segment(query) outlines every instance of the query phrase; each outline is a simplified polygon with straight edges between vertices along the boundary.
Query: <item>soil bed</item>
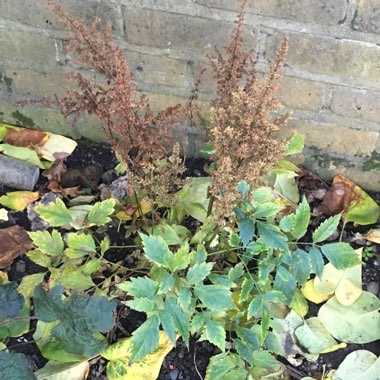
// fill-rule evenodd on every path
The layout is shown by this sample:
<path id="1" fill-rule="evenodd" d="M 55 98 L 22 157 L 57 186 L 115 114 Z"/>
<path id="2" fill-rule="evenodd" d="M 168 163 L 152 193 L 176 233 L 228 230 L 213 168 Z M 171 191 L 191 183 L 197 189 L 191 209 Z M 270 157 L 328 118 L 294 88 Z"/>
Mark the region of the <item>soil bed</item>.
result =
<path id="1" fill-rule="evenodd" d="M 163 363 L 158 380 L 198 380 L 204 378 L 207 366 L 211 356 L 220 353 L 218 349 L 207 342 L 197 342 L 194 337 L 190 342 L 189 348 L 180 340 L 175 348 L 167 356 Z M 348 344 L 347 348 L 328 354 L 321 355 L 316 363 L 310 363 L 305 360 L 301 366 L 293 367 L 288 363 L 283 362 L 289 370 L 290 378 L 299 379 L 305 376 L 312 376 L 318 379 L 321 378 L 324 365 L 328 369 L 337 367 L 350 352 L 360 349 L 366 349 L 380 356 L 380 345 L 378 341 L 366 345 Z M 67 159 L 66 164 L 68 168 L 73 168 L 91 165 L 101 165 L 103 174 L 100 182 L 108 181 L 114 179 L 113 169 L 117 164 L 112 153 L 108 147 L 94 144 L 80 143 L 72 155 Z M 36 321 L 32 320 L 30 333 L 18 338 L 13 338 L 7 346 L 13 351 L 23 353 L 27 356 L 35 369 L 43 366 L 48 361 L 40 355 L 39 351 L 33 342 L 33 335 Z M 119 307 L 118 310 L 122 310 L 116 327 L 111 336 L 115 339 L 132 333 L 145 319 L 145 315 L 131 310 Z M 15 260 L 7 270 L 10 281 L 20 282 L 23 276 L 43 271 L 45 269 L 30 261 L 24 254 Z M 363 266 L 363 284 L 365 290 L 369 283 L 380 283 L 380 251 L 377 245 L 371 245 L 374 255 Z M 137 262 L 128 248 L 112 248 L 107 253 L 106 259 L 113 262 L 122 262 L 124 267 L 133 269 Z M 30 223 L 25 212 L 9 212 L 9 221 L 0 223 L 0 229 L 17 224 L 30 231 Z M 131 243 L 125 236 L 125 229 L 115 226 L 106 231 L 111 240 L 111 245 L 120 247 Z M 104 359 L 92 361 L 88 379 L 106 380 Z M 204 176 L 204 159 L 188 159 L 186 176 Z M 351 223 L 346 228 L 343 235 L 345 241 L 349 241 L 356 249 L 359 245 L 353 238 L 357 232 L 367 231 L 369 226 L 354 228 Z M 44 188 L 47 180 L 41 176 L 37 188 Z M 315 305 L 310 305 L 309 314 L 315 316 L 318 309 Z M 324 184 L 315 180 L 312 186 L 323 188 Z M 380 194 L 370 194 L 375 200 L 380 201 Z M 0 195 L 13 189 L 1 188 Z M 301 186 L 301 191 L 308 193 L 308 189 Z"/>

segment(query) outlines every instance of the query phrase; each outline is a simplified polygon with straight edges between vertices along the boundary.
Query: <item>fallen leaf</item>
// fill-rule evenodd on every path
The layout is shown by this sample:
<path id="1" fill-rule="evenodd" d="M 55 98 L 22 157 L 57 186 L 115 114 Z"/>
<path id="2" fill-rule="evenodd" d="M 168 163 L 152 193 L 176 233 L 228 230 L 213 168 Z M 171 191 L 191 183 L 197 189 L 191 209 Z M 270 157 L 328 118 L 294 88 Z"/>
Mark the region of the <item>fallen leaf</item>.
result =
<path id="1" fill-rule="evenodd" d="M 0 208 L 0 221 L 7 221 L 9 220 L 8 215 L 8 211 L 6 209 L 2 208 Z"/>
<path id="2" fill-rule="evenodd" d="M 301 288 L 301 292 L 306 299 L 316 304 L 320 304 L 320 303 L 324 302 L 333 296 L 333 292 L 324 294 L 322 294 L 316 291 L 314 287 L 314 280 L 316 279 L 312 279 L 308 281 L 307 281 L 305 285 Z"/>
<path id="3" fill-rule="evenodd" d="M 89 165 L 91 166 L 82 167 L 74 169 L 70 169 L 66 171 L 66 172 L 62 174 L 62 179 L 61 183 L 62 187 L 66 188 L 70 188 L 74 187 L 79 186 L 83 188 L 88 188 L 95 189 L 98 183 L 103 172 L 102 168 L 96 165 Z"/>
<path id="4" fill-rule="evenodd" d="M 380 244 L 380 229 L 372 229 L 369 231 L 364 235 L 363 236 L 366 240 L 379 244 Z"/>
<path id="5" fill-rule="evenodd" d="M 4 268 L 10 265 L 13 261 L 16 258 L 20 255 L 33 248 L 33 244 L 27 233 L 25 229 L 17 225 L 1 229 L 0 230 L 0 239 L 1 243 L 0 248 L 0 269 Z"/>
<path id="6" fill-rule="evenodd" d="M 318 318 L 324 325 L 331 335 L 338 340 L 348 343 L 354 343 L 363 344 L 375 341 L 380 339 L 380 301 L 376 296 L 369 292 L 363 291 L 360 297 L 350 306 L 344 306 L 334 297 L 322 305 L 318 313 Z"/>
<path id="7" fill-rule="evenodd" d="M 327 191 L 319 208 L 321 212 L 328 216 L 335 215 L 343 211 L 343 219 L 347 222 L 354 222 L 363 225 L 376 223 L 380 215 L 380 208 L 377 204 L 371 197 L 352 181 L 339 174 L 334 177 L 332 185 L 329 191 Z"/>
<path id="8" fill-rule="evenodd" d="M 49 138 L 50 134 L 49 132 L 44 132 L 39 130 L 29 129 L 23 129 L 18 131 L 11 128 L 9 128 L 5 134 L 3 141 L 8 144 L 19 147 L 28 147 L 43 146 Z"/>
<path id="9" fill-rule="evenodd" d="M 39 192 L 21 191 L 13 191 L 15 192 L 10 192 L 0 197 L 0 204 L 9 208 L 16 211 L 22 211 L 26 209 L 28 205 L 37 200 L 40 196 Z"/>
<path id="10" fill-rule="evenodd" d="M 89 372 L 90 364 L 86 361 L 79 363 L 61 363 L 53 361 L 49 361 L 44 367 L 36 371 L 35 374 L 38 380 L 68 380 L 66 379 L 75 380 L 83 380 L 87 378 Z"/>
<path id="11" fill-rule="evenodd" d="M 0 144 L 0 151 L 6 155 L 10 157 L 18 159 L 29 163 L 33 165 L 37 166 L 42 169 L 46 169 L 50 164 L 50 163 L 46 161 L 42 161 L 34 149 L 26 147 L 18 147 L 8 144 Z"/>
<path id="12" fill-rule="evenodd" d="M 126 220 L 131 220 L 134 218 L 139 217 L 146 214 L 152 210 L 152 204 L 150 201 L 146 200 L 142 200 L 140 203 L 140 208 L 128 207 L 116 213 L 115 215 L 118 219 L 128 221 Z"/>
<path id="13" fill-rule="evenodd" d="M 37 148 L 38 154 L 45 159 L 49 161 L 53 162 L 59 159 L 63 159 L 69 156 L 73 152 L 77 145 L 75 141 L 69 138 L 59 135 L 55 134 L 51 134 L 49 138 L 46 143 L 42 146 Z"/>

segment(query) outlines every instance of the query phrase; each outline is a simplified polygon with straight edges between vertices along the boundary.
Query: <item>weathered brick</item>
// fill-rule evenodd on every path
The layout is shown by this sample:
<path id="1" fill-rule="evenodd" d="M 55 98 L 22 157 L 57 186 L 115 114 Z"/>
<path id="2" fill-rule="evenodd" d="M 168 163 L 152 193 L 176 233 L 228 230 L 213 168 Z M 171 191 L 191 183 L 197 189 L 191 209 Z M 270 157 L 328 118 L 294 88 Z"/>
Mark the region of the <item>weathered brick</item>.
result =
<path id="1" fill-rule="evenodd" d="M 288 124 L 288 129 L 294 129 L 305 135 L 305 146 L 316 148 L 335 153 L 344 154 L 350 156 L 362 156 L 369 155 L 374 151 L 378 137 L 378 132 L 360 130 L 356 130 L 335 124 L 329 124 L 306 120 L 301 120 L 291 119 Z"/>
<path id="2" fill-rule="evenodd" d="M 24 1 L 26 0 L 1 0 L 0 5 L 0 12 L 1 18 L 21 23 L 25 25 L 47 28 L 57 28 L 61 29 L 65 27 L 60 23 L 58 19 L 44 0 Z M 85 2 L 76 0 L 62 0 L 58 3 L 77 18 L 81 18 L 90 23 L 95 16 L 99 16 L 103 21 L 111 20 L 116 33 L 123 33 L 121 9 L 119 5 L 111 3 L 107 0 L 86 0 Z"/>
<path id="3" fill-rule="evenodd" d="M 334 25 L 344 22 L 345 16 L 346 0 L 300 0 L 254 0 L 247 4 L 246 12 L 254 14 L 298 21 L 308 23 L 327 25 Z M 229 10 L 238 11 L 241 5 L 241 0 L 197 0 L 198 4 L 210 7 L 220 8 Z"/>
<path id="4" fill-rule="evenodd" d="M 362 31 L 367 32 L 380 33 L 380 4 L 379 0 L 359 0 L 357 3 L 355 15 L 352 25 L 353 29 Z"/>
<path id="5" fill-rule="evenodd" d="M 367 90 L 360 90 L 347 87 L 336 87 L 333 92 L 331 107 L 332 111 L 337 114 L 343 116 L 362 119 L 374 122 L 380 122 L 380 92 L 375 92 Z"/>
<path id="6" fill-rule="evenodd" d="M 312 111 L 318 111 L 322 107 L 326 88 L 324 84 L 292 77 L 284 77 L 279 81 L 279 86 L 278 94 L 281 101 L 284 105 L 290 108 Z"/>
<path id="7" fill-rule="evenodd" d="M 126 54 L 130 70 L 134 73 L 134 78 L 139 81 L 156 84 L 160 84 L 173 87 L 192 87 L 194 82 L 192 73 L 191 64 L 183 60 L 179 60 L 160 55 L 143 54 L 141 53 L 131 51 L 127 51 Z"/>
<path id="8" fill-rule="evenodd" d="M 163 48 L 170 50 L 188 50 L 202 54 L 213 52 L 215 46 L 221 47 L 225 45 L 228 38 L 233 27 L 233 23 L 205 18 L 143 9 L 128 9 L 125 13 L 125 24 L 127 41 L 132 44 Z M 252 29 L 245 25 L 244 30 L 245 40 L 252 48 L 254 39 L 252 36 Z"/>
<path id="9" fill-rule="evenodd" d="M 27 61 L 30 65 L 41 64 L 55 66 L 58 61 L 62 59 L 62 55 L 60 47 L 61 45 L 60 41 L 37 33 L 30 33 L 22 31 L 8 29 L 4 27 L 0 27 L 0 42 L 2 59 L 17 62 L 17 61 L 26 63 Z"/>
<path id="10" fill-rule="evenodd" d="M 364 43 L 357 41 L 318 36 L 314 36 L 304 33 L 294 33 L 289 36 L 289 49 L 286 61 L 287 65 L 296 69 L 314 73 L 324 74 L 341 78 L 345 80 L 348 78 L 375 81 L 380 80 L 380 45 Z M 266 57 L 272 60 L 283 36 L 268 36 L 265 49 Z"/>

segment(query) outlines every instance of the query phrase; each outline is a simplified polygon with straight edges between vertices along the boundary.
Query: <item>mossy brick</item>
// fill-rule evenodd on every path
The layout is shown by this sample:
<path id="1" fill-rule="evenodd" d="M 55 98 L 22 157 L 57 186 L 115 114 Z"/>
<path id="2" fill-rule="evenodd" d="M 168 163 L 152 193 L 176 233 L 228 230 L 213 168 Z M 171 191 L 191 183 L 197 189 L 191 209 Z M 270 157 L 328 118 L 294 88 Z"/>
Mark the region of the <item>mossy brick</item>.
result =
<path id="1" fill-rule="evenodd" d="M 338 115 L 353 118 L 361 119 L 377 123 L 380 123 L 380 92 L 376 92 L 363 89 L 357 89 L 346 87 L 336 86 L 333 92 L 331 107 L 331 110 Z"/>
<path id="2" fill-rule="evenodd" d="M 346 15 L 346 0 L 294 0 L 256 0 L 248 2 L 246 12 L 259 15 L 308 23 L 326 25 L 335 25 L 344 22 Z M 204 6 L 229 10 L 237 12 L 240 8 L 241 4 L 241 0 L 197 0 L 197 3 Z"/>
<path id="3" fill-rule="evenodd" d="M 283 105 L 293 109 L 298 109 L 310 111 L 319 111 L 323 105 L 326 89 L 326 85 L 321 83 L 292 77 L 283 77 L 279 82 L 279 86 L 278 95 Z"/>
<path id="4" fill-rule="evenodd" d="M 352 129 L 340 125 L 323 123 L 309 120 L 291 119 L 289 121 L 287 129 L 295 129 L 299 132 L 305 135 L 305 146 L 316 148 L 333 153 L 344 154 L 348 156 L 369 156 L 375 149 L 378 136 L 378 132 Z"/>
<path id="5" fill-rule="evenodd" d="M 0 35 L 1 57 L 3 61 L 18 62 L 28 63 L 30 65 L 47 65 L 54 66 L 62 57 L 62 52 L 60 49 L 60 41 L 54 39 L 38 33 L 34 33 L 18 30 L 12 30 L 4 27 L 0 27 Z"/>
<path id="6" fill-rule="evenodd" d="M 352 22 L 352 26 L 354 30 L 358 30 L 363 32 L 367 32 L 380 33 L 380 0 L 358 0 L 356 5 L 356 9 L 354 18 Z"/>
<path id="7" fill-rule="evenodd" d="M 59 18 L 53 13 L 52 9 L 48 6 L 44 0 L 0 0 L 0 17 L 4 19 L 35 27 L 60 29 L 64 29 L 63 24 L 59 22 Z M 121 7 L 116 3 L 111 3 L 107 0 L 88 0 L 84 1 L 72 0 L 61 0 L 58 4 L 75 16 L 83 19 L 87 22 L 91 22 L 96 15 L 105 21 L 111 20 L 115 32 L 119 34 L 123 33 Z"/>
<path id="8" fill-rule="evenodd" d="M 165 48 L 169 51 L 174 50 L 195 52 L 203 56 L 213 51 L 214 46 L 223 47 L 226 43 L 234 24 L 231 22 L 181 14 L 177 14 L 145 9 L 127 9 L 124 14 L 125 20 L 126 38 L 128 43 L 132 44 L 158 48 Z M 253 32 L 252 28 L 248 26 L 244 26 L 245 41 L 252 49 L 254 41 Z"/>
<path id="9" fill-rule="evenodd" d="M 358 41 L 319 36 L 303 33 L 293 33 L 289 35 L 289 48 L 286 60 L 286 64 L 294 69 L 312 73 L 327 75 L 340 78 L 344 82 L 348 79 L 358 79 L 372 81 L 380 81 L 380 46 L 375 44 L 365 43 Z M 265 53 L 266 58 L 270 61 L 274 59 L 277 49 L 284 35 L 279 33 L 278 35 L 269 35 L 266 42 Z"/>
<path id="10" fill-rule="evenodd" d="M 129 69 L 133 72 L 135 80 L 148 83 L 165 85 L 171 87 L 192 87 L 194 83 L 191 66 L 186 60 L 181 60 L 168 57 L 164 55 L 157 55 L 147 54 L 131 51 L 127 51 L 125 52 L 128 63 Z"/>

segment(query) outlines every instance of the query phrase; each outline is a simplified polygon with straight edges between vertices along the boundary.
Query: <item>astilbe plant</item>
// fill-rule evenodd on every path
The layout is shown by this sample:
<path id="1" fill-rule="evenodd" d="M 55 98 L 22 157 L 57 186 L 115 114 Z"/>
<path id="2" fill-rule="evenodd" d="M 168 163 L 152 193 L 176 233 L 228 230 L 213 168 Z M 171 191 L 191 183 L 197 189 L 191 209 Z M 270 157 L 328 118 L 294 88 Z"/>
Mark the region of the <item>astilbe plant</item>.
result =
<path id="1" fill-rule="evenodd" d="M 211 122 L 208 128 L 209 141 L 213 150 L 211 156 L 216 165 L 211 172 L 213 185 L 212 194 L 215 200 L 214 211 L 221 216 L 227 212 L 238 196 L 235 185 L 244 178 L 251 186 L 257 186 L 262 178 L 278 161 L 285 149 L 285 144 L 275 137 L 275 133 L 286 124 L 287 117 L 276 114 L 281 105 L 276 96 L 277 84 L 288 48 L 288 40 L 284 39 L 276 58 L 269 71 L 264 77 L 259 78 L 256 69 L 256 63 L 252 58 L 252 52 L 244 50 L 242 32 L 244 17 L 244 11 L 247 1 L 245 0 L 242 5 L 236 24 L 229 43 L 225 48 L 225 55 L 216 49 L 216 55 L 209 57 L 214 78 L 217 84 L 217 96 L 212 103 L 211 116 Z"/>

